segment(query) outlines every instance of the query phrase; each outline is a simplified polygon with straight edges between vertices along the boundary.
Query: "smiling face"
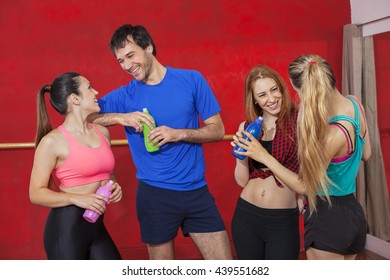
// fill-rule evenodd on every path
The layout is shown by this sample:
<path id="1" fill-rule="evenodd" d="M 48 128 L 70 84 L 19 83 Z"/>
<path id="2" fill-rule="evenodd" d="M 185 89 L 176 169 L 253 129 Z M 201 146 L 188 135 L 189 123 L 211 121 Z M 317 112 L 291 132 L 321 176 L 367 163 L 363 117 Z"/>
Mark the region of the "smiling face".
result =
<path id="1" fill-rule="evenodd" d="M 91 112 L 99 112 L 100 110 L 100 106 L 99 108 L 97 98 L 98 93 L 91 85 L 89 81 L 84 77 L 83 76 L 79 76 L 79 80 L 80 84 L 79 89 L 81 99 L 80 104 L 84 110 Z"/>
<path id="2" fill-rule="evenodd" d="M 115 52 L 116 57 L 123 70 L 131 75 L 138 81 L 142 81 L 147 84 L 147 82 L 152 70 L 153 59 L 154 57 L 152 53 L 154 48 L 150 45 L 144 49 L 143 49 L 135 43 L 131 37 L 128 37 L 128 40 L 125 44 L 123 48 L 118 48 Z"/>
<path id="3" fill-rule="evenodd" d="M 253 86 L 253 97 L 257 104 L 263 110 L 263 114 L 268 114 L 274 116 L 278 116 L 281 110 L 282 102 L 282 94 L 276 82 L 271 78 L 263 78 L 261 79 L 257 79 Z"/>

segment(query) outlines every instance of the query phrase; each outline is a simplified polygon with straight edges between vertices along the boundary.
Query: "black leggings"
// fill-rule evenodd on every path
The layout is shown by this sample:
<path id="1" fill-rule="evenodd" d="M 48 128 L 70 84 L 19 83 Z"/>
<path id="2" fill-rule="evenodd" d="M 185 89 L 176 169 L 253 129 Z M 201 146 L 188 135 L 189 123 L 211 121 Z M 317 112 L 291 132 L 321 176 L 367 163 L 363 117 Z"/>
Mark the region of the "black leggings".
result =
<path id="1" fill-rule="evenodd" d="M 261 208 L 249 203 L 241 198 L 239 198 L 232 221 L 232 236 L 238 259 L 245 260 L 296 260 L 299 256 L 300 246 L 299 223 L 299 213 L 298 208 L 288 209 L 267 209 Z"/>
<path id="2" fill-rule="evenodd" d="M 119 252 L 104 225 L 103 220 L 103 215 L 94 223 L 87 222 L 82 216 L 85 210 L 76 206 L 72 205 L 70 206 L 56 208 L 52 208 L 47 219 L 44 234 L 44 245 L 46 253 L 48 259 L 61 260 L 81 260 L 85 259 L 98 260 L 116 260 L 121 259 Z"/>

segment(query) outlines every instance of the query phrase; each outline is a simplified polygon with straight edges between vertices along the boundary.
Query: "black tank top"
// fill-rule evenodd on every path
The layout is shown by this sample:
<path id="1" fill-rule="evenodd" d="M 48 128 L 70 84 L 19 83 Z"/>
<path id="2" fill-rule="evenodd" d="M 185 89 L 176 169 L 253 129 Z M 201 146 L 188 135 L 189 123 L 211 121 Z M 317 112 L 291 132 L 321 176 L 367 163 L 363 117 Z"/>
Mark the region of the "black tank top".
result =
<path id="1" fill-rule="evenodd" d="M 267 141 L 265 141 L 261 140 L 260 142 L 265 149 L 266 149 L 269 154 L 272 154 L 272 146 L 273 140 Z M 262 163 L 256 162 L 258 161 L 253 160 L 253 167 L 257 169 L 269 168 L 266 166 Z"/>

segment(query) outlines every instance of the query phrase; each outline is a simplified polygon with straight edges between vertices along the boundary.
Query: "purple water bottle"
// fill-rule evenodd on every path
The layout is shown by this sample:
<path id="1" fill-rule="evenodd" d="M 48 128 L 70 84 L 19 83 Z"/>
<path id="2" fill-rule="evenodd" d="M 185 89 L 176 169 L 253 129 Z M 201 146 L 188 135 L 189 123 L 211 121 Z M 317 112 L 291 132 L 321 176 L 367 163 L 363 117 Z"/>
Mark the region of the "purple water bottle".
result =
<path id="1" fill-rule="evenodd" d="M 106 184 L 98 188 L 97 192 L 95 193 L 103 196 L 108 199 L 110 199 L 109 198 L 111 194 L 110 190 L 109 190 L 111 186 L 114 182 L 111 180 L 109 180 Z M 83 216 L 87 221 L 94 224 L 99 217 L 101 215 L 97 213 L 92 210 L 86 209 L 83 215 Z"/>
<path id="2" fill-rule="evenodd" d="M 260 135 L 261 131 L 261 127 L 263 119 L 260 115 L 255 121 L 248 125 L 246 129 L 244 130 L 246 131 L 253 135 L 256 140 Z M 233 150 L 232 154 L 239 159 L 242 160 L 246 157 L 245 156 L 237 154 L 236 151 L 243 152 L 247 151 L 237 145 L 236 145 Z M 245 135 L 244 134 L 243 138 L 250 141 L 250 139 Z"/>

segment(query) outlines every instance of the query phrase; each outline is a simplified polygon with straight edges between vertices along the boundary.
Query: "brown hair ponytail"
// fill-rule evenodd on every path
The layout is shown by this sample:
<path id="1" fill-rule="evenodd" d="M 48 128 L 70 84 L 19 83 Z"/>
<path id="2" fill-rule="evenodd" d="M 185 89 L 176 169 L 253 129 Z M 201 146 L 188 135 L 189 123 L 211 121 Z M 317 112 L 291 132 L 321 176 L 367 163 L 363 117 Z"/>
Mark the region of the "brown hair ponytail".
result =
<path id="1" fill-rule="evenodd" d="M 50 102 L 53 107 L 56 111 L 62 115 L 66 115 L 68 111 L 68 102 L 67 102 L 69 95 L 73 93 L 80 94 L 79 87 L 80 87 L 79 74 L 75 72 L 67 72 L 55 78 L 52 84 L 47 84 L 42 87 L 38 93 L 37 100 L 37 129 L 35 143 L 37 147 L 42 138 L 52 130 L 52 126 L 50 122 L 47 110 L 44 93 L 48 92 L 50 95 Z"/>
<path id="2" fill-rule="evenodd" d="M 50 122 L 47 110 L 44 93 L 52 91 L 51 90 L 51 84 L 47 84 L 42 87 L 38 93 L 37 98 L 37 129 L 35 141 L 35 147 L 37 147 L 42 138 L 52 130 L 52 126 Z"/>

